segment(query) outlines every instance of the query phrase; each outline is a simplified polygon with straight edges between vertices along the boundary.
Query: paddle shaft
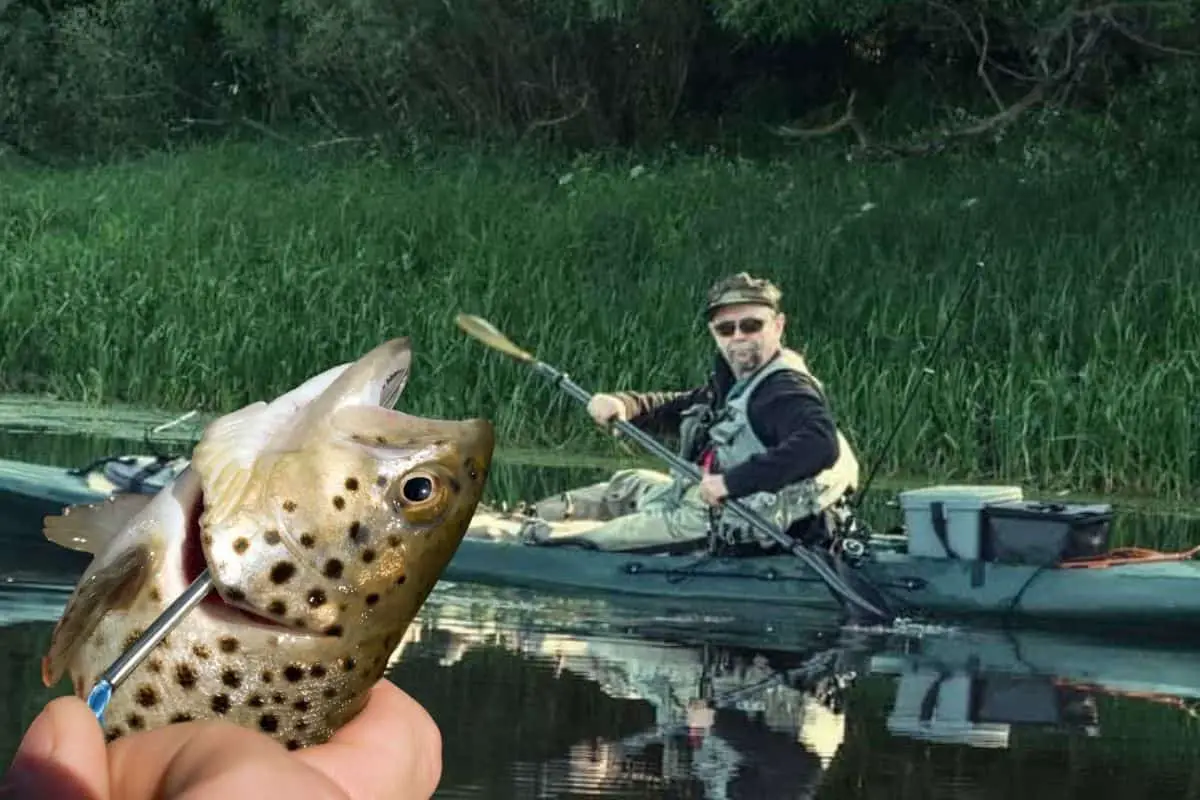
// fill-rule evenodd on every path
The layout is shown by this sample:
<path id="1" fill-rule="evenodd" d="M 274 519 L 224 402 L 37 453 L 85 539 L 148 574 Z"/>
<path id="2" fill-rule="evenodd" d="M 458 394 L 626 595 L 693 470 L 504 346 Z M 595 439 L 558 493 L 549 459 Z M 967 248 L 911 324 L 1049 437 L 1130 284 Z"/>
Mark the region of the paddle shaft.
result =
<path id="1" fill-rule="evenodd" d="M 774 525 L 736 499 L 725 499 L 724 506 L 760 532 L 769 537 L 802 560 L 821 577 L 830 588 L 842 597 L 881 619 L 891 620 L 894 616 L 879 609 L 847 585 L 831 567 L 806 548 L 785 535 Z M 692 479 L 698 481 L 704 476 L 699 467 L 686 461 L 649 435 L 624 420 L 613 420 L 612 426 L 640 444 L 652 453 Z M 592 395 L 574 382 L 563 372 L 544 362 L 533 360 L 531 364 L 534 370 L 553 381 L 563 392 L 585 405 L 590 403 Z"/>

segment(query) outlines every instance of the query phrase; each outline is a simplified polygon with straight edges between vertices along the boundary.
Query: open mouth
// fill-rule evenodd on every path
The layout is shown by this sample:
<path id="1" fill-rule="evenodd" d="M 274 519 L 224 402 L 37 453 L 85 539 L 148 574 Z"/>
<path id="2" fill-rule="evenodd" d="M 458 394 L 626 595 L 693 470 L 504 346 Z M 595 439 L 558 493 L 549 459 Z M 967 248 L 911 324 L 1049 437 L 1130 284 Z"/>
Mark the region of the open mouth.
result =
<path id="1" fill-rule="evenodd" d="M 188 511 L 182 557 L 185 584 L 190 586 L 209 566 L 202 547 L 200 520 L 204 509 L 203 494 L 198 492 L 196 500 Z M 207 594 L 199 607 L 226 617 L 234 617 L 237 621 L 299 634 L 305 633 L 270 618 L 242 608 L 231 605 L 214 589 Z"/>

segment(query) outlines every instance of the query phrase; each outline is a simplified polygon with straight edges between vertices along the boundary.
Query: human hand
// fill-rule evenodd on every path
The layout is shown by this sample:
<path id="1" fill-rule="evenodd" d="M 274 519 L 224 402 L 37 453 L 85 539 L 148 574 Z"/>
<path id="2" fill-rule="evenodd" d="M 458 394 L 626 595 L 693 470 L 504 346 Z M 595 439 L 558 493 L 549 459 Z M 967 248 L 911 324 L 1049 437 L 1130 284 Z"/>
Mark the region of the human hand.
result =
<path id="1" fill-rule="evenodd" d="M 588 412 L 598 425 L 605 426 L 613 419 L 626 420 L 627 416 L 625 404 L 616 397 L 609 394 L 595 394 L 590 399 L 587 408 Z"/>
<path id="2" fill-rule="evenodd" d="M 704 475 L 699 483 L 698 492 L 700 499 L 709 506 L 719 506 L 729 494 L 723 475 L 710 473 Z"/>
<path id="3" fill-rule="evenodd" d="M 442 765 L 441 734 L 434 721 L 418 703 L 385 678 L 372 688 L 366 707 L 326 743 L 291 752 L 264 734 L 220 721 L 187 722 L 129 735 L 106 746 L 100 726 L 85 703 L 72 695 L 50 701 L 27 730 L 0 789 L 0 798 L 74 800 L 211 800 L 226 797 L 282 796 L 294 800 L 358 800 L 430 798 L 440 781 Z"/>

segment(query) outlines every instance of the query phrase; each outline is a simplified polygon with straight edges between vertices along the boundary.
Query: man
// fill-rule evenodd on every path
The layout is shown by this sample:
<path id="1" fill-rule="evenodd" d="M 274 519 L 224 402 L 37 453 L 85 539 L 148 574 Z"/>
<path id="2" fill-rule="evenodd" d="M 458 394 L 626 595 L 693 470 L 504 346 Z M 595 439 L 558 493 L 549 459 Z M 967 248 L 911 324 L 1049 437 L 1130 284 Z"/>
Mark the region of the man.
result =
<path id="1" fill-rule="evenodd" d="M 679 433 L 681 457 L 702 466 L 705 475 L 698 485 L 690 479 L 648 470 L 621 470 L 608 481 L 539 502 L 521 534 L 533 543 L 577 541 L 600 549 L 683 552 L 705 545 L 712 530 L 730 553 L 771 551 L 777 544 L 720 507 L 727 499 L 738 499 L 793 535 L 819 536 L 845 496 L 858 486 L 858 462 L 851 447 L 834 423 L 821 383 L 812 375 L 802 355 L 782 344 L 786 318 L 780 309 L 781 293 L 773 284 L 742 272 L 717 282 L 709 291 L 705 310 L 709 330 L 718 351 L 712 372 L 706 384 L 686 392 L 595 394 L 587 410 L 598 424 L 606 425 L 615 418 L 624 419 L 650 433 Z M 550 522 L 587 519 L 595 524 L 571 523 L 569 533 L 556 532 Z"/>

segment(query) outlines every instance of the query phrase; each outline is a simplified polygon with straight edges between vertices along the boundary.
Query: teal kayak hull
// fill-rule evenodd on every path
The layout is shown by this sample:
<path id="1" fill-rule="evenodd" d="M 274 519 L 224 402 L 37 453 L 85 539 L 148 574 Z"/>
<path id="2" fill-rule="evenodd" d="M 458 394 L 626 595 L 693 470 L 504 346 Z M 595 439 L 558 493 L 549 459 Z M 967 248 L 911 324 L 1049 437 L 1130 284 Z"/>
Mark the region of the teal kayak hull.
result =
<path id="1" fill-rule="evenodd" d="M 986 618 L 1005 623 L 1132 630 L 1138 636 L 1200 637 L 1200 562 L 1190 560 L 1127 564 L 1100 569 L 1066 569 L 911 556 L 885 537 L 859 570 L 903 616 L 915 619 Z M 778 610 L 803 607 L 839 611 L 839 602 L 809 568 L 790 555 L 729 558 L 612 553 L 561 546 L 528 546 L 512 540 L 464 539 L 444 576 L 445 580 L 536 589 L 555 593 L 662 599 L 673 604 L 696 604 L 716 608 L 729 604 L 759 604 Z M 40 536 L 42 518 L 74 503 L 98 502 L 109 496 L 101 483 L 57 467 L 0 460 L 0 582 L 75 582 L 91 556 L 53 545 Z"/>
<path id="2" fill-rule="evenodd" d="M 990 617 L 1065 625 L 1092 624 L 1121 627 L 1169 629 L 1177 633 L 1200 632 L 1200 563 L 1189 561 L 1123 565 L 1100 569 L 1063 569 L 915 557 L 883 549 L 859 569 L 903 615 L 915 617 Z M 489 583 L 555 591 L 666 597 L 682 602 L 768 604 L 773 607 L 794 606 L 840 608 L 835 598 L 811 570 L 792 556 L 713 558 L 702 556 L 642 556 L 558 547 L 532 547 L 515 543 L 466 540 L 445 572 L 448 580 Z"/>

